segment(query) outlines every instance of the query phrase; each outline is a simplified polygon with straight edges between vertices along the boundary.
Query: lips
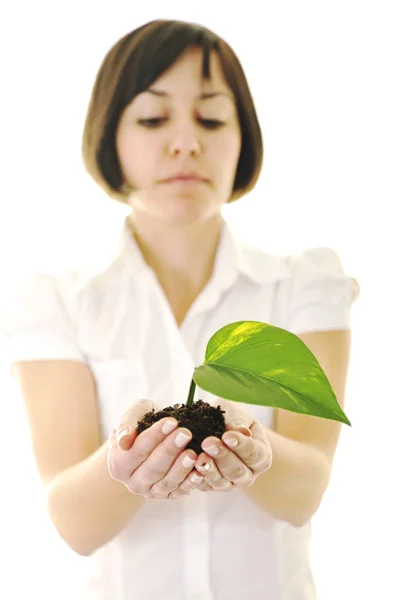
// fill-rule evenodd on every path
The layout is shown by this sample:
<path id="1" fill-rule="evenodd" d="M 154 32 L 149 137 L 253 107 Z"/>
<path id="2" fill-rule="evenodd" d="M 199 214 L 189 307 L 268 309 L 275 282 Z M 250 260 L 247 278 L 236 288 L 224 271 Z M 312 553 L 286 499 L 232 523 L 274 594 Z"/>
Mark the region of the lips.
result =
<path id="1" fill-rule="evenodd" d="M 166 182 L 178 182 L 180 181 L 185 182 L 185 181 L 192 182 L 206 182 L 205 178 L 195 173 L 179 173 L 177 174 L 172 176 L 164 180 Z"/>
<path id="2" fill-rule="evenodd" d="M 200 181 L 202 180 L 198 177 L 192 176 L 179 176 L 168 179 L 167 181 Z"/>

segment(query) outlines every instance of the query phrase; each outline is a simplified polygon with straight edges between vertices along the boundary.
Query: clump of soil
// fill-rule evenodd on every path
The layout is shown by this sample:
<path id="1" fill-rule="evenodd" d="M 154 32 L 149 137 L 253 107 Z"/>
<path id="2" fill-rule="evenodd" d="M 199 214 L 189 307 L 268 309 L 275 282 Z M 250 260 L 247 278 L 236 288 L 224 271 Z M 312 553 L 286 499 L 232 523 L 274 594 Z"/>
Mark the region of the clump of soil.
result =
<path id="1" fill-rule="evenodd" d="M 191 431 L 193 436 L 191 441 L 186 447 L 194 450 L 198 455 L 202 452 L 201 443 L 206 437 L 213 436 L 220 438 L 225 431 L 224 411 L 220 406 L 212 407 L 209 403 L 199 400 L 190 406 L 183 404 L 177 404 L 165 408 L 157 412 L 154 409 L 145 414 L 143 418 L 137 425 L 137 430 L 139 434 L 159 420 L 165 417 L 172 417 L 176 419 L 181 427 L 187 428 Z"/>

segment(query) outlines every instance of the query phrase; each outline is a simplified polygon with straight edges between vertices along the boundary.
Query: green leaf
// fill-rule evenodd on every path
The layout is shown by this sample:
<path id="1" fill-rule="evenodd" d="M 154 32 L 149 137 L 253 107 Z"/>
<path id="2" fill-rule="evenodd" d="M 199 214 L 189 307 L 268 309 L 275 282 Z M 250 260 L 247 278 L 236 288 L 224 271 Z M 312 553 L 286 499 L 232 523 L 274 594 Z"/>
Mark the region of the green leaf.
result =
<path id="1" fill-rule="evenodd" d="M 227 325 L 216 332 L 208 342 L 204 363 L 194 370 L 193 379 L 200 388 L 213 394 L 234 401 L 267 406 L 342 422 L 351 425 L 340 406 L 328 379 L 315 356 L 298 336 L 286 330 L 265 323 L 254 321 L 241 321 Z"/>

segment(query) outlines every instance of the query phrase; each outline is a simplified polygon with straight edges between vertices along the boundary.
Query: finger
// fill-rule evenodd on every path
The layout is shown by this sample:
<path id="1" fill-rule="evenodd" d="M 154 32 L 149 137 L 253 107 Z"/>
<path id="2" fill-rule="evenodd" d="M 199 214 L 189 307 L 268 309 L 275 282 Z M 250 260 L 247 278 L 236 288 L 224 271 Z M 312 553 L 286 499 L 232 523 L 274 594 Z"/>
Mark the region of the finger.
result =
<path id="1" fill-rule="evenodd" d="M 268 441 L 265 430 L 259 422 L 254 421 L 250 428 L 243 427 L 244 432 L 240 429 L 243 429 L 237 425 L 230 426 L 229 423 L 226 427 L 226 430 L 221 438 L 224 442 L 225 439 L 235 439 L 240 440 L 240 435 L 239 437 L 235 436 L 227 435 L 229 431 L 230 432 L 235 433 L 236 432 L 243 435 L 247 437 L 251 437 L 264 443 L 264 442 Z M 234 448 L 236 444 L 234 444 L 229 448 Z"/>
<path id="2" fill-rule="evenodd" d="M 169 435 L 160 443 L 156 446 L 146 459 L 131 475 L 128 488 L 135 493 L 141 494 L 149 492 L 154 484 L 165 478 L 170 469 L 192 438 L 190 430 L 183 428 L 179 428 Z M 171 484 L 171 488 L 168 492 L 172 491 L 174 488 Z M 137 441 L 140 442 L 140 435 Z"/>
<path id="3" fill-rule="evenodd" d="M 117 435 L 114 431 L 110 439 L 110 445 L 108 455 L 108 467 L 112 477 L 121 481 L 125 481 L 131 477 L 133 472 L 144 462 L 158 445 L 165 440 L 172 431 L 178 427 L 178 422 L 170 417 L 166 417 L 158 421 L 139 435 L 130 449 L 125 451 L 120 449 L 117 442 Z"/>
<path id="4" fill-rule="evenodd" d="M 195 471 L 191 471 L 184 480 L 174 491 L 169 494 L 169 499 L 178 499 L 187 496 L 203 482 L 203 477 Z"/>
<path id="5" fill-rule="evenodd" d="M 236 402 L 219 399 L 218 403 L 219 403 L 225 412 L 224 418 L 226 430 L 237 430 L 250 437 L 251 435 L 251 428 L 256 421 L 251 413 L 241 407 L 240 408 Z"/>
<path id="6" fill-rule="evenodd" d="M 202 453 L 198 458 L 195 465 L 200 474 L 204 476 L 204 481 L 215 491 L 230 491 L 232 488 L 232 483 L 224 478 L 214 462 L 206 453 Z"/>
<path id="7" fill-rule="evenodd" d="M 193 482 L 189 479 L 189 475 L 193 472 L 193 468 L 197 458 L 197 454 L 192 450 L 186 450 L 185 452 L 181 452 L 164 477 L 163 477 L 151 486 L 150 493 L 155 496 L 166 497 L 186 482 L 183 490 L 187 489 L 186 494 L 194 486 L 195 482 Z"/>
<path id="8" fill-rule="evenodd" d="M 230 431 L 223 434 L 222 439 L 223 444 L 227 446 L 252 472 L 258 474 L 267 470 L 272 466 L 272 449 L 261 426 L 257 424 L 252 429 L 253 437 L 250 438 L 239 433 Z"/>
<path id="9" fill-rule="evenodd" d="M 150 400 L 144 399 L 139 400 L 123 414 L 119 424 L 116 430 L 116 437 L 119 448 L 125 450 L 129 450 L 138 435 L 136 427 L 138 423 L 145 415 L 147 413 L 153 410 L 156 411 L 160 409 L 155 403 Z"/>
<path id="10" fill-rule="evenodd" d="M 235 485 L 241 487 L 249 486 L 254 482 L 254 475 L 251 469 L 243 462 L 239 456 L 232 451 L 223 443 L 217 438 L 210 437 L 202 443 L 202 447 L 206 453 L 212 456 L 218 470 L 223 478 Z M 235 437 L 241 437 L 250 444 L 256 442 L 253 439 L 236 432 Z"/>
<path id="11" fill-rule="evenodd" d="M 252 437 L 252 433 L 249 427 L 248 427 L 242 423 L 231 423 L 227 422 L 225 427 L 226 431 L 232 430 L 233 431 L 237 431 L 248 437 Z"/>
<path id="12" fill-rule="evenodd" d="M 204 492 L 216 491 L 207 483 L 207 482 L 203 480 L 196 489 L 199 491 Z"/>

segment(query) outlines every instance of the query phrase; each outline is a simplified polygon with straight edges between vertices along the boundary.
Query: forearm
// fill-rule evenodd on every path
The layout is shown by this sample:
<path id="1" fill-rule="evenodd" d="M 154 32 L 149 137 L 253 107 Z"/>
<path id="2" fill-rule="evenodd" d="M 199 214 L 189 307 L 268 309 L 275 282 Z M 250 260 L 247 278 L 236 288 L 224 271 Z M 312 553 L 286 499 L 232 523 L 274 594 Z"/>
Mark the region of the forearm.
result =
<path id="1" fill-rule="evenodd" d="M 273 460 L 271 468 L 256 479 L 255 483 L 250 488 L 244 488 L 243 492 L 264 510 L 277 519 L 287 521 L 298 527 L 309 521 L 318 508 L 328 484 L 330 476 L 330 465 L 327 457 L 323 452 L 312 446 L 287 438 L 272 430 L 267 429 L 267 434 L 272 450 Z"/>
<path id="2" fill-rule="evenodd" d="M 117 535 L 129 520 L 146 501 L 143 497 L 133 495 L 123 484 L 112 479 L 109 474 L 107 465 L 108 443 L 104 443 L 98 450 L 83 461 L 67 469 L 56 476 L 49 484 L 47 490 L 47 502 L 49 514 L 59 534 L 72 549 L 79 554 L 88 555 Z"/>

